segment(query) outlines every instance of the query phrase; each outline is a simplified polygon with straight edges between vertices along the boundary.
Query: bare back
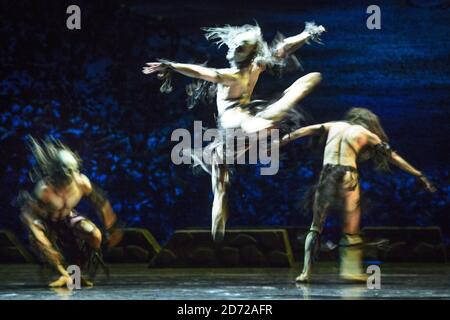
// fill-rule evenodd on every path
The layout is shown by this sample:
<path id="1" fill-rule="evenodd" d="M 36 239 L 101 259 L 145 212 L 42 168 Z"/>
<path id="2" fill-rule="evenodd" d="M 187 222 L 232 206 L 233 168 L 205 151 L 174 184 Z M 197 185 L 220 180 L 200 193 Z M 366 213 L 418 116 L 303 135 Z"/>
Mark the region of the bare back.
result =
<path id="1" fill-rule="evenodd" d="M 348 166 L 357 167 L 356 160 L 360 151 L 367 143 L 367 130 L 359 125 L 352 125 L 346 122 L 336 122 L 331 124 L 330 128 L 329 128 L 327 140 L 324 153 L 324 164 L 336 164 Z"/>

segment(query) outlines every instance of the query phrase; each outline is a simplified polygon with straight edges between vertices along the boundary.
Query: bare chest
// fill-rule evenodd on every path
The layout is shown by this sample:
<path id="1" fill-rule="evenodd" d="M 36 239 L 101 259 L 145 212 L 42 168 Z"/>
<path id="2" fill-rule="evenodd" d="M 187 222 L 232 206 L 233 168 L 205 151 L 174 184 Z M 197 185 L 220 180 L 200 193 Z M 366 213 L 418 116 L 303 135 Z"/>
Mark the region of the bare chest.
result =
<path id="1" fill-rule="evenodd" d="M 250 101 L 253 92 L 260 75 L 261 71 L 258 69 L 252 69 L 254 70 L 249 70 L 241 73 L 238 81 L 230 86 L 228 92 L 228 99 L 240 99 L 242 103 L 246 103 Z"/>
<path id="2" fill-rule="evenodd" d="M 49 218 L 54 221 L 57 221 L 66 217 L 70 214 L 72 210 L 80 201 L 82 197 L 82 192 L 75 184 L 63 190 L 57 190 L 51 189 L 48 194 L 48 198 Z"/>

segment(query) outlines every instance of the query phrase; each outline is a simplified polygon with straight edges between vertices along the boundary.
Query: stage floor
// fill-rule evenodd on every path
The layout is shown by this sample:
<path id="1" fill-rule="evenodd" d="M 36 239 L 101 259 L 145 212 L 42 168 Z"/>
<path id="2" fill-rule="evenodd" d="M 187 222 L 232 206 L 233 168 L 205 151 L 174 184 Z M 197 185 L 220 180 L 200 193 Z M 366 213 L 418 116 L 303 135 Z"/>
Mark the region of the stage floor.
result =
<path id="1" fill-rule="evenodd" d="M 365 284 L 351 284 L 343 282 L 336 276 L 338 271 L 336 263 L 318 263 L 313 284 L 305 285 L 294 284 L 294 280 L 299 272 L 300 268 L 290 269 L 149 269 L 144 265 L 111 265 L 111 276 L 109 280 L 102 274 L 98 276 L 93 288 L 70 291 L 66 289 L 55 290 L 46 288 L 47 275 L 34 265 L 0 265 L 0 300 L 11 299 L 70 299 L 93 300 L 104 299 L 108 300 L 127 299 L 141 300 L 148 299 L 318 299 L 450 299 L 450 264 L 391 264 L 381 265 L 381 289 L 367 289 Z"/>

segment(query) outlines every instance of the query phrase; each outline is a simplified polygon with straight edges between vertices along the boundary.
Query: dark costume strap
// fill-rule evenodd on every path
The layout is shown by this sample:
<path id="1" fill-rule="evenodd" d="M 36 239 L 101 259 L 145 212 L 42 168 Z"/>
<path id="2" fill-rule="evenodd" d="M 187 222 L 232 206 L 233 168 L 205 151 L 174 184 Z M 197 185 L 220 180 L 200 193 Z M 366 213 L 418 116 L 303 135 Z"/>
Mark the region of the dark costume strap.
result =
<path id="1" fill-rule="evenodd" d="M 312 227 L 309 231 L 307 235 L 307 237 L 311 237 L 308 250 L 311 250 L 311 257 L 313 262 L 318 261 L 319 259 L 320 252 L 321 246 L 321 232 Z"/>
<path id="2" fill-rule="evenodd" d="M 386 157 L 390 157 L 392 154 L 392 150 L 389 144 L 385 142 L 382 142 L 374 146 L 375 152 L 377 154 Z"/>
<path id="3" fill-rule="evenodd" d="M 381 142 L 381 143 L 374 146 L 374 150 L 373 159 L 375 165 L 375 169 L 380 170 L 386 171 L 390 171 L 389 164 L 389 163 L 391 159 L 393 150 L 389 144 L 385 142 Z"/>
<path id="4" fill-rule="evenodd" d="M 349 171 L 351 172 L 358 173 L 358 171 L 355 167 L 346 165 L 334 164 L 325 164 L 323 168 L 323 171 L 338 170 L 344 171 L 345 172 Z"/>
<path id="5" fill-rule="evenodd" d="M 89 257 L 88 257 L 86 269 L 87 269 L 91 278 L 95 278 L 95 277 L 100 267 L 107 277 L 108 279 L 110 276 L 110 271 L 109 267 L 105 264 L 103 257 L 102 251 L 100 250 L 95 250 L 87 248 L 86 250 L 90 251 Z"/>

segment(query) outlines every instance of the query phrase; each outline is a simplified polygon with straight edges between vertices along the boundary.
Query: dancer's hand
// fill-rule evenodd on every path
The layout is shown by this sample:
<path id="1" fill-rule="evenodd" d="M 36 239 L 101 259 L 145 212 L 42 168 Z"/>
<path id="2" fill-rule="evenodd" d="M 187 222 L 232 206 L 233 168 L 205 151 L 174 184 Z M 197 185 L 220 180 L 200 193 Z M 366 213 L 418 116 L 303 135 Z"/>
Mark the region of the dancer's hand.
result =
<path id="1" fill-rule="evenodd" d="M 146 63 L 147 66 L 143 67 L 142 72 L 145 74 L 151 74 L 157 72 L 160 74 L 164 73 L 164 72 L 167 68 L 167 67 L 164 63 L 156 62 L 149 62 L 151 63 Z"/>
<path id="2" fill-rule="evenodd" d="M 322 26 L 324 25 L 319 25 L 318 27 L 318 31 L 321 33 L 326 32 L 326 29 Z"/>
<path id="3" fill-rule="evenodd" d="M 284 144 L 287 143 L 291 140 L 291 134 L 286 134 L 282 137 L 281 142 L 282 143 Z"/>
<path id="4" fill-rule="evenodd" d="M 426 176 L 422 175 L 419 178 L 419 179 L 424 186 L 426 190 L 432 193 L 433 193 L 437 190 L 435 186 L 430 182 Z"/>
<path id="5" fill-rule="evenodd" d="M 320 43 L 320 37 L 323 32 L 326 32 L 326 30 L 323 25 L 317 25 L 313 22 L 306 22 L 305 27 L 304 33 L 306 33 L 308 34 L 310 39 L 312 40 Z"/>

